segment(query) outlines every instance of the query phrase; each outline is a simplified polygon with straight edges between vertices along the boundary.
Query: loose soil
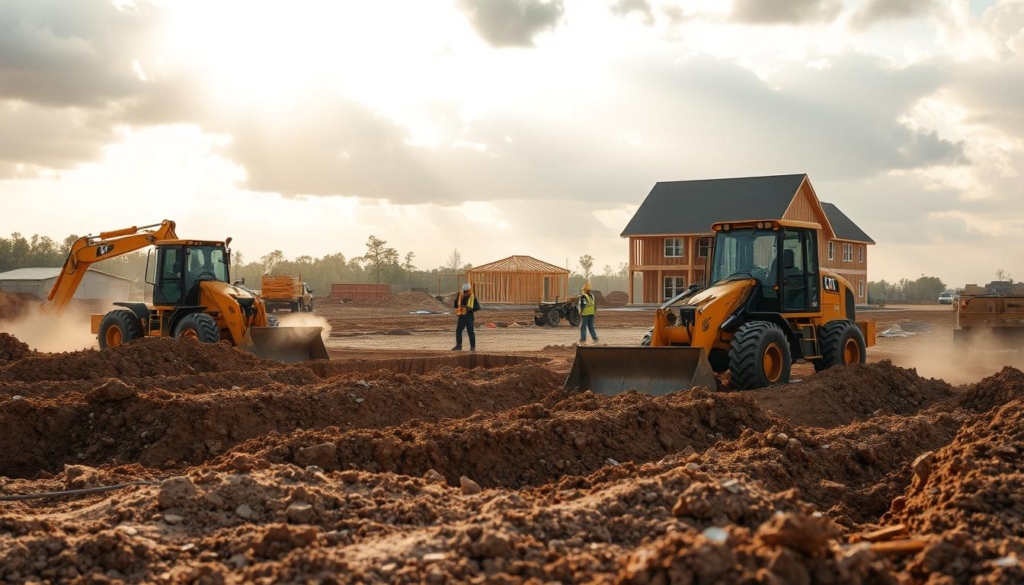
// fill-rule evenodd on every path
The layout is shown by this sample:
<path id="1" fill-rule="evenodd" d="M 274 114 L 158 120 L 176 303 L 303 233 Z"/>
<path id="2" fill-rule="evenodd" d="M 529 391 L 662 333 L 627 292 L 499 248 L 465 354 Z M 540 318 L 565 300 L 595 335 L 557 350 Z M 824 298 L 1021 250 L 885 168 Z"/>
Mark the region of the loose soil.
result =
<path id="1" fill-rule="evenodd" d="M 611 397 L 561 388 L 573 359 L 574 328 L 533 326 L 532 307 L 490 307 L 478 314 L 479 352 L 448 352 L 456 320 L 445 305 L 420 292 L 370 302 L 333 304 L 317 298 L 316 313 L 331 329 L 331 361 L 288 365 L 262 360 L 226 345 L 149 338 L 111 351 L 36 352 L 11 334 L 0 333 L 0 578 L 10 583 L 553 583 L 1007 583 L 1024 581 L 1024 375 L 1013 351 L 951 360 L 952 312 L 910 307 L 863 313 L 882 331 L 896 323 L 914 335 L 879 339 L 866 364 L 824 371 L 798 364 L 790 384 L 748 392 L 732 391 L 725 376 L 716 389 L 698 388 L 657 397 L 631 392 Z M 608 294 L 596 318 L 601 339 L 640 339 L 654 309 L 613 308 Z"/>

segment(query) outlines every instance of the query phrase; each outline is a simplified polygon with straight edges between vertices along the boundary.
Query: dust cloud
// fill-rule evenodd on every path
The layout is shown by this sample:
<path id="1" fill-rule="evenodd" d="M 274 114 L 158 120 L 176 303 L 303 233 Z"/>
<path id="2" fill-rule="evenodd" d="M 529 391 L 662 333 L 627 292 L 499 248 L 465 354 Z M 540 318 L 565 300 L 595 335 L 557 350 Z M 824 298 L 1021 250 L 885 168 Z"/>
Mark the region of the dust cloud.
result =
<path id="1" fill-rule="evenodd" d="M 891 356 L 892 362 L 897 366 L 915 369 L 921 377 L 942 379 L 953 385 L 976 383 L 988 376 L 997 374 L 1005 365 L 1024 370 L 1024 343 L 989 337 L 980 337 L 962 346 L 955 346 L 949 337 L 936 339 L 920 340 L 913 348 Z"/>
<path id="2" fill-rule="evenodd" d="M 38 310 L 29 310 L 17 318 L 0 321 L 0 330 L 15 336 L 35 350 L 53 353 L 98 348 L 97 337 L 90 332 L 90 314 L 84 309 L 70 308 L 62 314 L 45 314 Z"/>
<path id="3" fill-rule="evenodd" d="M 280 326 L 285 327 L 322 327 L 321 336 L 325 342 L 330 336 L 331 326 L 327 319 L 318 315 L 300 312 L 300 313 L 277 314 Z"/>

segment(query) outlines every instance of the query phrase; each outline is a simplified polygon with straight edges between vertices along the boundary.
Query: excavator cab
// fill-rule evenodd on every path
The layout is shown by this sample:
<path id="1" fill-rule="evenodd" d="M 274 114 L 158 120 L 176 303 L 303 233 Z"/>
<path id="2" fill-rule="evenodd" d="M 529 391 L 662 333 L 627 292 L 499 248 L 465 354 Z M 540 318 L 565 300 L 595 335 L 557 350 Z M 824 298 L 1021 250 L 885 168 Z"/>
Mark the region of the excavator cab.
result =
<path id="1" fill-rule="evenodd" d="M 818 256 L 820 224 L 788 220 L 746 221 L 713 223 L 714 236 L 706 282 L 672 298 L 655 311 L 655 323 L 640 347 L 579 347 L 565 386 L 613 395 L 631 389 L 655 395 L 696 386 L 717 387 L 713 372 L 729 372 L 732 388 L 751 389 L 789 381 L 792 362 L 811 361 L 817 371 L 836 365 L 865 362 L 866 348 L 874 344 L 874 322 L 855 320 L 855 296 L 848 281 L 820 267 Z"/>

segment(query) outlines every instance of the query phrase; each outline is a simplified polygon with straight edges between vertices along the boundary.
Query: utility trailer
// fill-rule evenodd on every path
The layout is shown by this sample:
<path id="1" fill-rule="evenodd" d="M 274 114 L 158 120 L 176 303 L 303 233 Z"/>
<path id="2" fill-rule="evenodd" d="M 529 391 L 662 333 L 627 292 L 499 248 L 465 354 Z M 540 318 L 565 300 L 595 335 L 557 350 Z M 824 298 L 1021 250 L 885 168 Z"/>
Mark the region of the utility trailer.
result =
<path id="1" fill-rule="evenodd" d="M 969 283 L 960 294 L 956 305 L 957 315 L 957 324 L 953 331 L 954 346 L 960 351 L 965 352 L 982 347 L 993 349 L 1024 349 L 1024 284 L 1016 284 L 1006 281 L 994 281 L 984 286 Z"/>

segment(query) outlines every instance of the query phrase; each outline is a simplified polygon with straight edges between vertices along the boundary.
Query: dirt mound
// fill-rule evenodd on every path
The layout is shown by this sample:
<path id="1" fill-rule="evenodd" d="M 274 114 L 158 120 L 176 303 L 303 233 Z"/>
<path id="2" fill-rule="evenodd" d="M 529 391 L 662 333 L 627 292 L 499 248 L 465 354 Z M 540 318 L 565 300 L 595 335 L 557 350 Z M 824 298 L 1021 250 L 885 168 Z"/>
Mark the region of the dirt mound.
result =
<path id="1" fill-rule="evenodd" d="M 960 398 L 958 402 L 961 407 L 971 412 L 983 413 L 1013 400 L 1024 399 L 1024 373 L 1014 367 L 1004 367 L 1001 371 L 994 375 L 985 378 L 976 384 L 969 387 Z"/>
<path id="2" fill-rule="evenodd" d="M 4 332 L 0 332 L 0 365 L 13 361 L 19 360 L 32 354 L 33 352 L 28 345 L 22 342 L 12 335 Z"/>
<path id="3" fill-rule="evenodd" d="M 628 302 L 628 293 L 621 291 L 611 291 L 608 295 L 604 295 L 602 299 L 604 304 L 611 306 L 625 306 Z"/>
<path id="4" fill-rule="evenodd" d="M 0 381 L 79 380 L 166 375 L 179 375 L 183 373 L 222 372 L 281 367 L 279 362 L 260 359 L 253 354 L 233 347 L 229 343 L 203 344 L 191 340 L 147 337 L 119 347 L 104 351 L 85 350 L 56 354 L 41 354 L 16 361 L 0 369 Z"/>
<path id="5" fill-rule="evenodd" d="M 365 307 L 386 308 L 409 311 L 424 310 L 437 312 L 446 310 L 450 308 L 450 304 L 445 304 L 425 292 L 419 291 L 409 291 L 395 294 L 390 294 L 384 297 L 376 299 L 355 299 L 345 305 L 356 307 Z"/>
<path id="6" fill-rule="evenodd" d="M 798 426 L 834 427 L 886 414 L 910 415 L 955 395 L 952 386 L 941 380 L 921 378 L 914 369 L 900 368 L 887 360 L 872 364 L 831 368 L 799 382 L 749 392 L 761 405 Z"/>
<path id="7" fill-rule="evenodd" d="M 26 293 L 18 293 L 0 292 L 0 321 L 14 319 L 23 315 L 34 307 L 39 305 L 42 301 L 34 295 Z"/>

